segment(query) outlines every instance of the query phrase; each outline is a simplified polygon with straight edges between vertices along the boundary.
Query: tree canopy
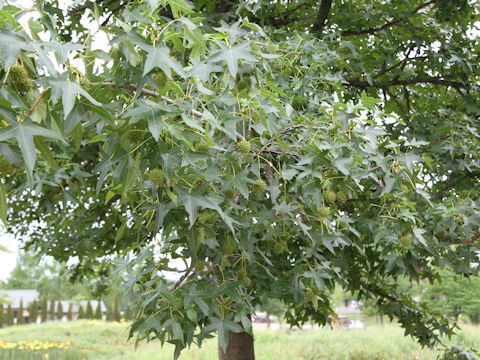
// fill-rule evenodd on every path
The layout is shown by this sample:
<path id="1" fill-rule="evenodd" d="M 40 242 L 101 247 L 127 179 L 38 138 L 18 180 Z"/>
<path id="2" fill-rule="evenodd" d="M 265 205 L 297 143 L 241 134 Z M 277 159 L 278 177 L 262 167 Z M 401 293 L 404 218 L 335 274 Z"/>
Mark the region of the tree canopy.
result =
<path id="1" fill-rule="evenodd" d="M 397 289 L 399 276 L 415 281 L 439 279 L 440 269 L 448 264 L 460 277 L 478 274 L 479 117 L 479 43 L 477 37 L 480 4 L 465 0 L 419 0 L 221 1 L 150 0 L 146 1 L 87 1 L 62 10 L 56 1 L 37 1 L 28 10 L 6 3 L 0 11 L 0 161 L 0 216 L 10 231 L 24 239 L 25 247 L 61 260 L 76 258 L 73 276 L 96 270 L 105 275 L 114 257 L 137 315 L 130 330 L 141 339 L 156 338 L 176 344 L 176 358 L 183 348 L 218 333 L 222 358 L 237 359 L 228 355 L 228 342 L 235 333 L 251 332 L 250 313 L 273 298 L 287 305 L 286 321 L 297 326 L 311 320 L 326 325 L 334 314 L 329 297 L 336 284 L 364 299 L 374 298 L 381 312 L 395 319 L 424 346 L 440 345 L 440 335 L 451 335 L 456 325 L 446 317 L 432 317 L 424 307 Z M 164 274 L 177 271 L 179 280 L 171 286 Z M 456 348 L 445 356 L 469 356 Z M 172 259 L 183 260 L 184 267 L 172 268 Z"/>

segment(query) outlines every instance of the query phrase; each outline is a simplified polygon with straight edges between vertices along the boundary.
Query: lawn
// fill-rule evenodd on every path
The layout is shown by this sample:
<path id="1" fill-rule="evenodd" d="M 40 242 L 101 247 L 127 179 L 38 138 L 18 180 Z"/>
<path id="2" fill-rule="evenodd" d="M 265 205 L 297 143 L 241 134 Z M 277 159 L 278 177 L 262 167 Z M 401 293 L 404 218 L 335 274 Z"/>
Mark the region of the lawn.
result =
<path id="1" fill-rule="evenodd" d="M 172 360 L 173 348 L 167 344 L 163 349 L 158 342 L 139 343 L 136 350 L 133 340 L 126 343 L 128 325 L 120 323 L 106 323 L 98 321 L 80 321 L 69 323 L 51 323 L 39 325 L 16 326 L 0 330 L 0 359 L 28 360 L 32 359 L 65 360 L 90 359 L 101 360 L 109 359 L 122 360 Z M 369 326 L 364 330 L 321 329 L 317 330 L 255 330 L 256 355 L 258 360 L 315 360 L 319 359 L 338 360 L 389 360 L 436 359 L 437 352 L 433 350 L 423 349 L 412 340 L 403 336 L 403 330 L 393 324 L 388 324 L 382 328 L 375 325 Z M 206 342 L 201 349 L 195 347 L 184 352 L 180 359 L 203 360 L 216 359 L 217 342 L 213 339 Z M 454 343 L 473 347 L 480 346 L 480 328 L 465 326 L 464 330 L 453 340 Z"/>

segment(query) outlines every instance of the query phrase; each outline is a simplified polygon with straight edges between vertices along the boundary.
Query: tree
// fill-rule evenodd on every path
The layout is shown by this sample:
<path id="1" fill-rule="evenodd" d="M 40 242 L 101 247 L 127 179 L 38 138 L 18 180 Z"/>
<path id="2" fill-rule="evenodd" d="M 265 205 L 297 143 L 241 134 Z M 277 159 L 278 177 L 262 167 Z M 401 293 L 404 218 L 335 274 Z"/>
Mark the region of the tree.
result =
<path id="1" fill-rule="evenodd" d="M 113 308 L 114 310 L 114 305 L 112 303 L 108 303 L 107 307 L 106 316 L 106 321 L 113 321 L 114 319 L 114 313 Z"/>
<path id="2" fill-rule="evenodd" d="M 47 299 L 46 295 L 43 295 L 41 299 L 41 322 L 44 323 L 47 321 L 47 313 L 48 315 L 47 308 Z"/>
<path id="3" fill-rule="evenodd" d="M 35 324 L 36 324 L 38 317 L 38 305 L 37 300 L 35 300 L 30 304 L 29 309 L 29 322 Z"/>
<path id="4" fill-rule="evenodd" d="M 102 320 L 103 316 L 103 315 L 101 307 L 101 300 L 97 300 L 97 306 L 95 312 L 95 319 Z"/>
<path id="5" fill-rule="evenodd" d="M 126 308 L 124 314 L 124 319 L 127 321 L 131 321 L 132 319 L 132 313 L 131 306 L 128 304 L 127 303 Z"/>
<path id="6" fill-rule="evenodd" d="M 73 303 L 71 302 L 69 302 L 69 305 L 67 315 L 67 319 L 68 321 L 72 321 L 73 317 Z"/>
<path id="7" fill-rule="evenodd" d="M 87 319 L 92 319 L 94 318 L 92 305 L 91 304 L 89 300 L 87 303 L 85 317 Z"/>
<path id="8" fill-rule="evenodd" d="M 79 302 L 78 307 L 78 315 L 77 319 L 84 319 L 85 317 L 84 318 L 84 313 L 82 305 Z"/>
<path id="9" fill-rule="evenodd" d="M 14 325 L 14 315 L 13 311 L 10 304 L 9 306 L 8 304 L 7 311 L 7 322 L 6 320 L 7 326 L 11 326 Z"/>
<path id="10" fill-rule="evenodd" d="M 55 297 L 52 297 L 50 301 L 50 306 L 48 314 L 48 318 L 53 321 L 56 317 L 56 310 L 55 305 L 56 301 Z"/>
<path id="11" fill-rule="evenodd" d="M 0 303 L 0 327 L 1 329 L 4 325 L 5 319 L 4 311 L 4 308 L 2 303 Z"/>
<path id="12" fill-rule="evenodd" d="M 470 279 L 459 276 L 450 270 L 446 269 L 441 272 L 441 281 L 437 282 L 432 285 L 427 285 L 420 297 L 425 306 L 434 313 L 443 314 L 457 319 L 462 315 L 468 318 L 473 324 L 480 324 L 480 279 L 476 278 Z"/>
<path id="13" fill-rule="evenodd" d="M 113 320 L 116 321 L 120 321 L 121 318 L 120 309 L 118 295 L 115 298 L 113 312 Z"/>
<path id="14" fill-rule="evenodd" d="M 59 299 L 57 306 L 57 310 L 56 317 L 58 320 L 62 320 L 64 313 L 62 303 Z"/>
<path id="15" fill-rule="evenodd" d="M 479 128 L 479 45 L 471 34 L 478 20 L 480 3 L 465 0 L 317 1 L 166 1 L 87 1 L 64 11 L 46 1 L 34 4 L 39 17 L 29 22 L 28 32 L 18 21 L 24 12 L 12 5 L 7 14 L 0 14 L 0 55 L 2 86 L 0 141 L 2 179 L 0 213 L 9 230 L 24 240 L 27 249 L 65 261 L 72 257 L 80 259 L 71 269 L 74 275 L 95 272 L 106 278 L 114 257 L 125 279 L 125 294 L 137 315 L 130 332 L 141 340 L 153 336 L 176 345 L 175 356 L 194 342 L 199 344 L 214 331 L 218 333 L 221 360 L 254 359 L 250 315 L 268 299 L 279 299 L 288 309 L 284 318 L 290 325 L 326 324 L 334 313 L 329 297 L 336 284 L 361 299 L 373 299 L 380 312 L 394 319 L 423 345 L 433 346 L 440 342 L 439 334 L 451 335 L 456 324 L 435 316 L 399 289 L 398 279 L 438 281 L 441 267 L 450 266 L 458 276 L 476 276 L 479 270 Z M 110 40 L 109 46 L 95 47 L 83 14 Z M 164 272 L 178 272 L 178 282 L 170 284 Z M 170 259 L 177 260 L 185 266 L 172 265 Z"/>
<path id="16" fill-rule="evenodd" d="M 16 324 L 19 325 L 24 325 L 25 323 L 24 313 L 23 300 L 20 300 L 20 303 L 19 308 L 17 314 L 17 320 Z"/>

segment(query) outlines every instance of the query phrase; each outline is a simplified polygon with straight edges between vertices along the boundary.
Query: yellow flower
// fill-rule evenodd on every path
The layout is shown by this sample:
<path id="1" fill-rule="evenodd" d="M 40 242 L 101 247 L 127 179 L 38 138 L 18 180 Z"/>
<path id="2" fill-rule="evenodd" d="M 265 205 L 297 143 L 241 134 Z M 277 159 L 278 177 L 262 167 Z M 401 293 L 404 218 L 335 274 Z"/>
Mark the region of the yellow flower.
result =
<path id="1" fill-rule="evenodd" d="M 48 359 L 49 358 L 49 354 L 47 352 L 44 356 L 45 359 Z"/>

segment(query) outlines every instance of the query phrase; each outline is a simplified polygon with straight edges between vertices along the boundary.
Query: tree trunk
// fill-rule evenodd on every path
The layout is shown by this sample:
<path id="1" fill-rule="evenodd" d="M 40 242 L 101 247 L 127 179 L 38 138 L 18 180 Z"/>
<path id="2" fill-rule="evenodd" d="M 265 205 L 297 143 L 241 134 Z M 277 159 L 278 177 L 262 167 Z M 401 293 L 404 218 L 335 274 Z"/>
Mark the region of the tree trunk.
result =
<path id="1" fill-rule="evenodd" d="M 383 312 L 380 312 L 379 317 L 381 326 L 382 328 L 384 324 L 383 319 Z"/>
<path id="2" fill-rule="evenodd" d="M 249 334 L 244 332 L 242 333 L 236 333 L 230 332 L 229 336 L 228 346 L 225 353 L 219 344 L 218 348 L 219 356 L 219 360 L 255 360 L 254 351 L 254 341 L 253 337 Z"/>

